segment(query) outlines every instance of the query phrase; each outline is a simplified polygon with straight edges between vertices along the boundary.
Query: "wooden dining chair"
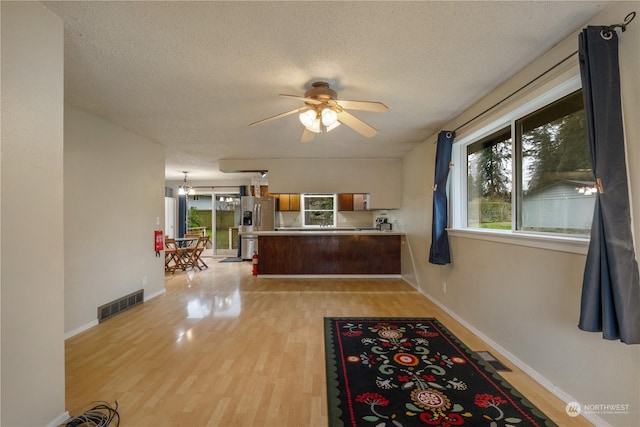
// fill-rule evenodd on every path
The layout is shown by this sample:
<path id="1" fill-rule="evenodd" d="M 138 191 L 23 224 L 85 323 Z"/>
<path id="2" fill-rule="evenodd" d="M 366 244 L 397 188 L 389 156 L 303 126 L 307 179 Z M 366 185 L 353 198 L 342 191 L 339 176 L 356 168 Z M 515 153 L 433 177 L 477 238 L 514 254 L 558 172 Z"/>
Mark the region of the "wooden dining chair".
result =
<path id="1" fill-rule="evenodd" d="M 205 268 L 208 268 L 208 265 L 202 260 L 202 256 L 203 252 L 207 249 L 207 246 L 210 241 L 209 237 L 205 235 L 198 241 L 199 245 L 198 249 L 197 260 L 199 264 L 200 265 Z"/>
<path id="2" fill-rule="evenodd" d="M 165 271 L 169 271 L 173 274 L 177 268 L 180 268 L 182 264 L 181 260 L 183 255 L 181 250 L 178 246 L 173 238 L 165 238 Z"/>
<path id="3" fill-rule="evenodd" d="M 209 240 L 208 236 L 200 236 L 194 247 L 187 247 L 185 250 L 188 255 L 186 263 L 186 267 L 190 267 L 197 268 L 201 271 L 203 268 L 208 268 L 208 265 L 202 260 L 201 256 L 204 251 Z"/>

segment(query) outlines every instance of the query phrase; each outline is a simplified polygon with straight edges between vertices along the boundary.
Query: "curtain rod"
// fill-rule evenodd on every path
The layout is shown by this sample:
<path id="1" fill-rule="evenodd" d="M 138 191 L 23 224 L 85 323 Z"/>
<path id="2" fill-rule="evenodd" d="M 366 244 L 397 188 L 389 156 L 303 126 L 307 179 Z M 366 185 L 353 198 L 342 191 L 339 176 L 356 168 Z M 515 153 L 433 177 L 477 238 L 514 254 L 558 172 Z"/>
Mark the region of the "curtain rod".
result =
<path id="1" fill-rule="evenodd" d="M 535 82 L 565 62 L 579 52 L 576 50 L 542 73 L 499 101 L 454 129 L 454 133 L 495 108 Z M 636 17 L 636 12 L 632 11 L 627 15 L 622 23 L 610 25 L 606 27 L 602 30 L 602 36 L 611 38 L 611 31 L 615 31 L 616 28 L 621 28 L 622 32 L 626 31 L 626 26 Z M 437 143 L 437 139 L 434 143 Z"/>
<path id="2" fill-rule="evenodd" d="M 548 69 L 516 90 L 511 93 L 496 103 L 484 110 L 480 113 L 473 117 L 454 129 L 454 133 L 455 132 L 464 127 L 498 106 L 515 95 L 529 86 L 547 74 L 552 71 L 579 52 L 576 50 Z"/>
<path id="3" fill-rule="evenodd" d="M 610 39 L 611 37 L 611 32 L 617 28 L 621 28 L 621 31 L 624 32 L 626 31 L 626 26 L 636 17 L 636 12 L 632 11 L 625 17 L 622 23 L 616 24 L 611 25 L 606 27 L 602 30 L 601 34 L 603 38 Z"/>

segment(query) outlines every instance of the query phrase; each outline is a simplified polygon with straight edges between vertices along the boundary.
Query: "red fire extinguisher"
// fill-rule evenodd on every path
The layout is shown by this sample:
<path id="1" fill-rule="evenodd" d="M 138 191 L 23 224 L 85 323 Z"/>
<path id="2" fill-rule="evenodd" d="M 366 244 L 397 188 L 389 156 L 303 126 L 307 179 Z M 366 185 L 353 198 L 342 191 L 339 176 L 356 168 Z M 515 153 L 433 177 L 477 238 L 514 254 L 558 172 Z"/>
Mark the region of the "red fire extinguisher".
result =
<path id="1" fill-rule="evenodd" d="M 253 275 L 256 276 L 258 275 L 258 255 L 255 251 L 252 257 Z"/>
<path id="2" fill-rule="evenodd" d="M 154 246 L 157 258 L 158 257 L 160 256 L 160 250 L 161 252 L 164 248 L 164 240 L 163 231 L 161 230 L 155 230 L 154 233 Z"/>

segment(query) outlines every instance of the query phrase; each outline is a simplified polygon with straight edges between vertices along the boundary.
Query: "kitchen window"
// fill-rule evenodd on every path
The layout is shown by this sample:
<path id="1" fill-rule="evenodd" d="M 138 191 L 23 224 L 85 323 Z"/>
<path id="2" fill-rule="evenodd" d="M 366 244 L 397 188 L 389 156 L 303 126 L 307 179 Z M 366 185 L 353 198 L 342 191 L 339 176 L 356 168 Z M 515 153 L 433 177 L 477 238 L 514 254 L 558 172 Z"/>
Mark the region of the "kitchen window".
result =
<path id="1" fill-rule="evenodd" d="M 454 172 L 452 190 L 453 233 L 477 230 L 488 236 L 501 236 L 495 233 L 511 233 L 516 238 L 538 240 L 551 237 L 562 239 L 584 239 L 589 237 L 595 201 L 596 187 L 590 165 L 582 91 L 574 85 L 573 90 L 564 89 L 552 95 L 546 94 L 540 101 L 521 107 L 504 118 L 467 137 L 463 137 L 454 147 L 454 162 L 463 166 Z"/>
<path id="2" fill-rule="evenodd" d="M 335 194 L 302 194 L 302 207 L 303 227 L 336 227 L 336 215 L 337 199 Z"/>

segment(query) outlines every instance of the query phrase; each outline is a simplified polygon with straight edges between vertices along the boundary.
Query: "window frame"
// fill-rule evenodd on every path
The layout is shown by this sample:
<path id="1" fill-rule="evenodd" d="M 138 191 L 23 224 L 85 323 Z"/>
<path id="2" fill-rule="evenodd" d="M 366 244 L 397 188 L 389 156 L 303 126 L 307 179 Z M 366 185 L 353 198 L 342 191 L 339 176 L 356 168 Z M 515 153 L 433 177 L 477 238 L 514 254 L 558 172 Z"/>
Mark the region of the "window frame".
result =
<path id="1" fill-rule="evenodd" d="M 554 250 L 564 252 L 583 254 L 587 253 L 590 235 L 570 235 L 518 230 L 514 228 L 517 223 L 517 211 L 521 208 L 517 206 L 516 182 L 518 170 L 515 145 L 516 120 L 526 116 L 580 89 L 582 84 L 578 73 L 559 83 L 527 101 L 523 101 L 487 118 L 465 132 L 460 133 L 452 148 L 452 161 L 454 165 L 451 171 L 449 187 L 449 207 L 451 222 L 448 232 L 451 236 L 478 239 L 530 247 Z M 507 127 L 511 128 L 512 140 L 512 160 L 513 164 L 511 180 L 514 185 L 512 189 L 512 230 L 484 229 L 467 227 L 467 173 L 467 146 Z"/>
<path id="2" fill-rule="evenodd" d="M 333 228 L 337 227 L 337 194 L 333 193 L 302 193 L 300 203 L 300 209 L 302 225 L 303 228 Z M 307 198 L 315 198 L 332 198 L 333 200 L 332 218 L 333 222 L 331 225 L 327 224 L 326 225 L 310 224 L 311 225 L 306 224 L 306 212 L 320 211 L 318 210 L 307 210 L 305 202 Z"/>

